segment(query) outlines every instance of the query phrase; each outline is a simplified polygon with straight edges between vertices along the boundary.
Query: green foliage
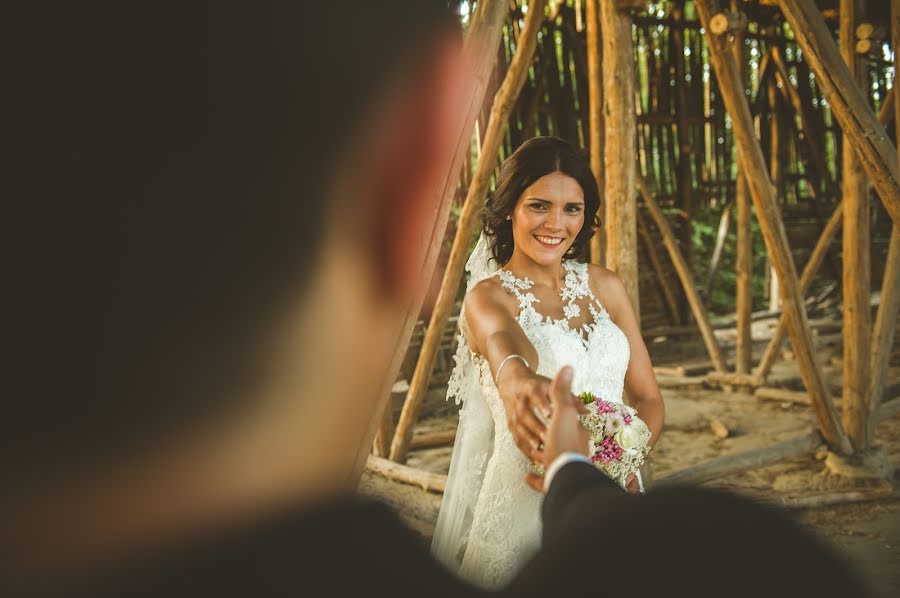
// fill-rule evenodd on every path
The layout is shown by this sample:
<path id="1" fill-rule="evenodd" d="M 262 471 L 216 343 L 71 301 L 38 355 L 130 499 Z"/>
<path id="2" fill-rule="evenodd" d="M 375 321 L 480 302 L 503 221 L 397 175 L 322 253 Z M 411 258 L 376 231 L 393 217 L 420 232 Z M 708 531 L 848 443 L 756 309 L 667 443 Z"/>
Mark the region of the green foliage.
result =
<path id="1" fill-rule="evenodd" d="M 711 311 L 718 313 L 732 313 L 735 308 L 736 286 L 736 249 L 735 212 L 733 208 L 729 229 L 715 276 L 713 282 L 709 304 Z M 692 220 L 693 232 L 692 238 L 697 261 L 697 282 L 701 289 L 705 287 L 710 264 L 715 246 L 722 207 L 708 207 L 696 210 Z M 752 263 L 752 272 L 751 279 L 753 303 L 758 305 L 765 300 L 765 289 L 766 247 L 758 224 L 754 216 L 751 223 Z"/>

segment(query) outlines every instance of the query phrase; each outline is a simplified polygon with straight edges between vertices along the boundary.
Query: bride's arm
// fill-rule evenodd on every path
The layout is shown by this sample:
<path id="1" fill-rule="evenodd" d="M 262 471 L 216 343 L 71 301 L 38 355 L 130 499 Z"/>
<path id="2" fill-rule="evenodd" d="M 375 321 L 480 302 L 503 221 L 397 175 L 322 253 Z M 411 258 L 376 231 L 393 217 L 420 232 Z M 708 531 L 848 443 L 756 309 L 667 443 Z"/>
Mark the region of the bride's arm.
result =
<path id="1" fill-rule="evenodd" d="M 598 266 L 591 266 L 593 287 L 604 290 L 601 301 L 613 320 L 626 336 L 630 347 L 630 359 L 624 381 L 625 394 L 629 405 L 636 409 L 641 419 L 646 423 L 652 434 L 650 441 L 651 446 L 657 442 L 664 426 L 665 408 L 646 345 L 641 334 L 639 325 L 622 280 L 614 273 Z"/>
<path id="2" fill-rule="evenodd" d="M 539 447 L 543 441 L 544 425 L 534 412 L 538 410 L 546 413 L 549 406 L 549 379 L 534 373 L 538 363 L 538 355 L 515 318 L 518 302 L 494 280 L 488 279 L 477 284 L 466 296 L 463 306 L 468 329 L 466 333 L 470 346 L 487 360 L 504 406 L 509 427 L 518 447 L 530 458 L 536 462 L 543 462 L 543 454 Z M 514 358 L 505 362 L 498 380 L 497 371 L 502 362 L 511 355 L 520 355 L 529 363 L 527 367 L 522 360 Z"/>

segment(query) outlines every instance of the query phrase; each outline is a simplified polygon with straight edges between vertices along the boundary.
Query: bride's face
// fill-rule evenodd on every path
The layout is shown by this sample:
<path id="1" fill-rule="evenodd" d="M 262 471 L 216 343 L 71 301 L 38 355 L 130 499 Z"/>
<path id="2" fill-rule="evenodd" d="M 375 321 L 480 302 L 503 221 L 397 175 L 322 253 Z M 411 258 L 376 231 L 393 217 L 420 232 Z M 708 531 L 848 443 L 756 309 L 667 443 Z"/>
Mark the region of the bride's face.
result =
<path id="1" fill-rule="evenodd" d="M 539 178 L 522 193 L 512 213 L 512 226 L 515 251 L 521 251 L 537 263 L 548 265 L 559 262 L 572 245 L 583 226 L 585 205 L 583 192 L 579 183 L 573 178 L 558 171 Z"/>

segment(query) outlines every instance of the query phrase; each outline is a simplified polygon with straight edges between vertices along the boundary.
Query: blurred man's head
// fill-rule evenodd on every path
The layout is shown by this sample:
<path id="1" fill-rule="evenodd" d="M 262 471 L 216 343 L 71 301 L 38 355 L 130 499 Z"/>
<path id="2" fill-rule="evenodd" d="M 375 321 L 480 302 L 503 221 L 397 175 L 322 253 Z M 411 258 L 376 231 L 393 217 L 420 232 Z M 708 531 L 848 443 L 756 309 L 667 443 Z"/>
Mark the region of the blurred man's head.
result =
<path id="1" fill-rule="evenodd" d="M 20 5 L 11 44 L 20 53 L 4 87 L 14 103 L 14 127 L 3 134 L 15 152 L 6 198 L 4 338 L 15 355 L 7 364 L 2 432 L 5 475 L 23 497 L 86 476 L 143 454 L 182 450 L 186 441 L 213 436 L 247 468 L 231 473 L 253 491 L 317 463 L 327 470 L 361 434 L 386 365 L 400 307 L 416 289 L 414 250 L 422 235 L 417 228 L 434 208 L 434 187 L 448 168 L 453 90 L 460 81 L 459 32 L 445 1 L 394 0 L 386 2 L 163 2 L 139 10 L 120 2 L 56 2 Z"/>

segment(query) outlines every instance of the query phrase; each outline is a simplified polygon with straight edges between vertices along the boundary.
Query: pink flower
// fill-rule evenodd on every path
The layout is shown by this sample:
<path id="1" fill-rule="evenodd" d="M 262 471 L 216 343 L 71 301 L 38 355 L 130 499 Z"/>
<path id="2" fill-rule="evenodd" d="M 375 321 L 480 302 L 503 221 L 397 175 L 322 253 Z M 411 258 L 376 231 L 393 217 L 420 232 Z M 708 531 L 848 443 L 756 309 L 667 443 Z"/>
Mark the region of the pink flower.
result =
<path id="1" fill-rule="evenodd" d="M 612 413 L 616 410 L 612 403 L 605 401 L 601 398 L 597 398 L 595 402 L 597 406 L 599 415 L 600 414 Z"/>
<path id="2" fill-rule="evenodd" d="M 633 417 L 629 412 L 625 411 L 623 411 L 623 418 L 624 422 L 626 425 L 630 425 L 632 423 Z"/>
<path id="3" fill-rule="evenodd" d="M 619 460 L 623 453 L 622 448 L 618 445 L 613 437 L 606 437 L 595 454 L 599 459 L 604 464 Z"/>

